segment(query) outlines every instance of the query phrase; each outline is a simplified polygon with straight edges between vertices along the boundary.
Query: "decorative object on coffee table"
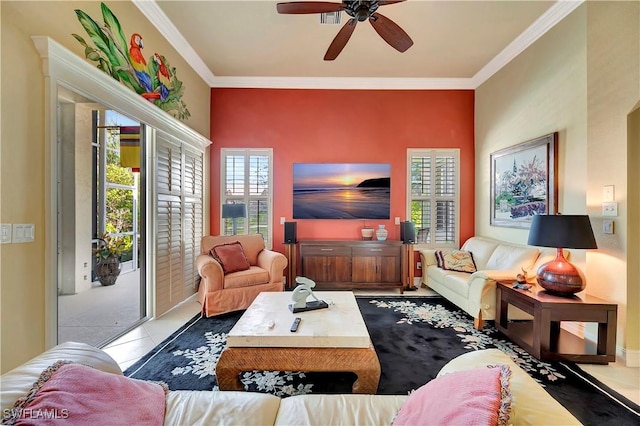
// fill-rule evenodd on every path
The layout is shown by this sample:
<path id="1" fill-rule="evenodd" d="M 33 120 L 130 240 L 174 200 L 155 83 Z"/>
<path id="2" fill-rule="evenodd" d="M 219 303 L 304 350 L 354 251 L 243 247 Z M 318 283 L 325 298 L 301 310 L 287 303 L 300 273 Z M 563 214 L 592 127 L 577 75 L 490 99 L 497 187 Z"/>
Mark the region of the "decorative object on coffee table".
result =
<path id="1" fill-rule="evenodd" d="M 537 272 L 537 280 L 540 286 L 552 293 L 565 296 L 570 296 L 577 292 L 584 290 L 586 283 L 584 275 L 580 270 L 565 259 L 562 248 L 581 249 L 596 249 L 597 246 L 588 215 L 539 215 L 534 217 L 531 226 L 527 244 L 537 246 L 552 247 L 557 249 L 557 255 L 555 259 L 542 265 Z"/>
<path id="2" fill-rule="evenodd" d="M 297 277 L 296 280 L 297 285 L 292 294 L 292 299 L 293 303 L 289 305 L 289 309 L 294 313 L 319 309 L 328 308 L 328 304 L 324 301 L 317 298 L 311 289 L 317 284 L 313 281 L 305 277 Z M 306 301 L 310 297 L 315 300 L 310 301 Z"/>

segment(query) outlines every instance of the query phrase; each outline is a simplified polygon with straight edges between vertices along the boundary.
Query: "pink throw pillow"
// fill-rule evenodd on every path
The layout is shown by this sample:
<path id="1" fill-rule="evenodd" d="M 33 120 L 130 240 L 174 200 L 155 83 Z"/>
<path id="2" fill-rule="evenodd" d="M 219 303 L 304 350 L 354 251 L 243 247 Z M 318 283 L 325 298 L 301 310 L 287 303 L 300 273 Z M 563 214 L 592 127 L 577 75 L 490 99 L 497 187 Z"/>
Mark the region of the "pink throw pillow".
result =
<path id="1" fill-rule="evenodd" d="M 511 405 L 511 394 L 509 388 L 510 368 L 506 364 L 484 368 L 454 372 L 439 377 L 422 386 L 411 394 L 401 408 L 393 422 L 393 426 L 409 425 L 507 425 L 509 420 Z"/>
<path id="2" fill-rule="evenodd" d="M 211 249 L 211 255 L 219 261 L 225 274 L 241 271 L 248 270 L 250 266 L 240 241 L 237 241 L 232 243 L 223 244 L 215 246 Z"/>
<path id="3" fill-rule="evenodd" d="M 98 370 L 92 367 L 67 361 L 58 361 L 43 372 L 25 397 L 19 399 L 11 410 L 6 410 L 1 424 L 36 425 L 90 425 L 111 424 L 162 425 L 164 421 L 166 387 L 156 383 L 148 382 Z"/>

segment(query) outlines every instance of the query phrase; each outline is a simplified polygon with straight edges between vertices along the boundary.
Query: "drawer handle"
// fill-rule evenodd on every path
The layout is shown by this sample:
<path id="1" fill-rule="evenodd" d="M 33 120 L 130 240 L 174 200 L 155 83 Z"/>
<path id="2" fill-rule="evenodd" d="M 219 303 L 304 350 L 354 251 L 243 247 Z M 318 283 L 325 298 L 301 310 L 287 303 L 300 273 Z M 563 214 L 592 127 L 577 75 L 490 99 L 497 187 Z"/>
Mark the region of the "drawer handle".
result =
<path id="1" fill-rule="evenodd" d="M 320 248 L 321 251 L 332 251 L 335 249 L 331 248 Z"/>
<path id="2" fill-rule="evenodd" d="M 370 249 L 370 251 L 375 252 L 380 252 L 384 250 L 382 249 Z"/>

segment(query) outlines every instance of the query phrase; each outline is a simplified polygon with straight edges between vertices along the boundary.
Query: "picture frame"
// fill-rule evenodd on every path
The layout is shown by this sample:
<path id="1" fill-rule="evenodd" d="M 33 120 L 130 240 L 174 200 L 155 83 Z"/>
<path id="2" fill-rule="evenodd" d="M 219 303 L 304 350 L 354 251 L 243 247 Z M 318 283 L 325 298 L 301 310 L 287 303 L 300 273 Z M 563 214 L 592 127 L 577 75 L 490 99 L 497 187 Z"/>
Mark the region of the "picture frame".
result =
<path id="1" fill-rule="evenodd" d="M 558 133 L 554 132 L 495 152 L 490 154 L 491 168 L 490 177 L 490 226 L 497 226 L 529 229 L 534 216 L 540 214 L 557 214 L 558 187 L 556 178 L 557 168 Z"/>

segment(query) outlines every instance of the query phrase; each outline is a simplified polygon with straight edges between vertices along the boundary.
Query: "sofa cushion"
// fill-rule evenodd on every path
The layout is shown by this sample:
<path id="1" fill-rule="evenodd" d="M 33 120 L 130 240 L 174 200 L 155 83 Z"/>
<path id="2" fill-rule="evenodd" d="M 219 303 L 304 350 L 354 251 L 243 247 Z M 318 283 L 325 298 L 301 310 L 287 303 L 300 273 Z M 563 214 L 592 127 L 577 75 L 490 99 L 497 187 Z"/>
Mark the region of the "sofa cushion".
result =
<path id="1" fill-rule="evenodd" d="M 162 425 L 165 411 L 165 396 L 166 388 L 156 383 L 129 378 L 118 374 L 107 373 L 88 366 L 67 361 L 58 361 L 42 372 L 39 378 L 33 385 L 28 394 L 16 401 L 13 409 L 4 411 L 3 423 L 33 424 L 34 416 L 43 421 L 42 413 L 68 424 L 133 424 Z"/>
<path id="2" fill-rule="evenodd" d="M 249 269 L 232 273 L 226 275 L 224 281 L 224 289 L 235 288 L 249 287 L 255 285 L 264 284 L 269 282 L 269 273 L 265 269 L 255 266 L 251 266 Z"/>
<path id="3" fill-rule="evenodd" d="M 438 250 L 435 252 L 438 266 L 439 267 L 446 270 L 461 272 L 472 273 L 476 271 L 476 266 L 471 252 L 460 250 Z"/>
<path id="4" fill-rule="evenodd" d="M 508 425 L 511 407 L 511 394 L 509 388 L 510 367 L 506 365 L 500 365 L 459 372 L 455 372 L 443 375 L 427 383 L 412 393 L 402 407 L 392 425 L 462 424 L 485 425 Z"/>
<path id="5" fill-rule="evenodd" d="M 464 244 L 461 249 L 473 253 L 475 263 L 478 270 L 487 269 L 486 266 L 487 262 L 498 245 L 498 241 L 482 237 L 470 237 Z"/>
<path id="6" fill-rule="evenodd" d="M 430 282 L 436 282 L 440 283 L 452 291 L 453 291 L 466 299 L 468 297 L 469 289 L 469 281 L 470 275 L 467 273 L 446 270 L 433 266 L 432 266 L 427 269 L 427 274 L 429 278 Z"/>
<path id="7" fill-rule="evenodd" d="M 407 399 L 407 395 L 375 395 L 353 394 L 335 394 L 329 395 L 311 394 L 287 397 L 282 399 L 275 424 L 277 426 L 296 426 L 357 425 L 390 425 L 394 417 Z"/>
<path id="8" fill-rule="evenodd" d="M 223 244 L 215 246 L 211 249 L 211 255 L 219 261 L 225 274 L 247 270 L 251 267 L 245 255 L 242 245 L 239 241 L 235 241 L 235 242 Z"/>
<path id="9" fill-rule="evenodd" d="M 520 271 L 522 267 L 526 270 L 530 269 L 536 260 L 539 254 L 538 248 L 528 247 L 520 247 L 515 245 L 503 244 L 499 244 L 496 248 L 487 262 L 484 269 L 497 270 L 515 270 Z"/>
<path id="10" fill-rule="evenodd" d="M 165 425 L 233 425 L 254 426 L 273 425 L 280 406 L 281 398 L 273 395 L 254 392 L 234 391 L 188 391 L 169 391 L 167 398 L 167 407 L 165 415 Z"/>

